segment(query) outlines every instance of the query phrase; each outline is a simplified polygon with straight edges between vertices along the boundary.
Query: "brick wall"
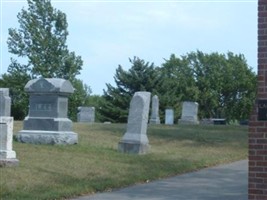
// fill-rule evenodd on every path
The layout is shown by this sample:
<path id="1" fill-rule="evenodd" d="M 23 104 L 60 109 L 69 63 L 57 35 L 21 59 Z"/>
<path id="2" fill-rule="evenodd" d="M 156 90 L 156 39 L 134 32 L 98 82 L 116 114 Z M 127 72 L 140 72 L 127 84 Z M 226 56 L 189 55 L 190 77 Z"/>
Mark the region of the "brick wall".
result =
<path id="1" fill-rule="evenodd" d="M 248 188 L 249 200 L 267 200 L 267 0 L 258 0 L 258 88 L 257 101 L 255 104 L 253 112 L 250 119 L 249 128 L 249 186 Z"/>

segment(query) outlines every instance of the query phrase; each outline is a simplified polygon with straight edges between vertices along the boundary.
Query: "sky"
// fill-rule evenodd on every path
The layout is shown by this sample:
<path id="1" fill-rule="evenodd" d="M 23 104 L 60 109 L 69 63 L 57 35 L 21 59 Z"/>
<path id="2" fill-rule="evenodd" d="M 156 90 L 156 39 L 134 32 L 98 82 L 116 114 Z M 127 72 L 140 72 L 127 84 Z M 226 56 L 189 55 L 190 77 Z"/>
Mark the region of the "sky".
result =
<path id="1" fill-rule="evenodd" d="M 139 0 L 123 1 L 101 0 L 97 1 L 87 0 L 52 0 L 52 6 L 66 14 L 67 18 L 69 35 L 67 39 L 67 44 L 70 51 L 74 51 L 76 55 L 81 56 L 84 63 L 81 73 L 78 78 L 91 87 L 93 95 L 103 95 L 103 90 L 107 90 L 106 83 L 116 86 L 114 82 L 115 71 L 120 64 L 124 70 L 128 70 L 132 66 L 128 59 L 136 56 L 147 62 L 152 63 L 156 66 L 160 66 L 173 54 L 179 57 L 193 51 L 199 50 L 205 53 L 209 53 L 216 52 L 225 54 L 230 51 L 236 54 L 243 54 L 252 70 L 257 73 L 257 0 L 221 0 L 167 1 L 145 1 Z M 0 30 L 1 43 L 0 62 L 0 75 L 7 72 L 7 68 L 10 63 L 10 58 L 15 56 L 9 53 L 7 48 L 8 28 L 19 28 L 17 15 L 23 7 L 27 9 L 27 0 L 0 0 L 0 17 L 1 21 Z"/>

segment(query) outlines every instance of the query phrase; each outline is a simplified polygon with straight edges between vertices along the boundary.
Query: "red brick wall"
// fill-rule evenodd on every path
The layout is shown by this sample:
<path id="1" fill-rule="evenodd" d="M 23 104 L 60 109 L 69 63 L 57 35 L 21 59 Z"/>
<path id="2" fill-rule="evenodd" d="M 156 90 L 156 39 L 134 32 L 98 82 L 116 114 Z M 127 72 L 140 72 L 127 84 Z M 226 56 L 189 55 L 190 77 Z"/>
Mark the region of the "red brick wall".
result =
<path id="1" fill-rule="evenodd" d="M 261 108 L 257 101 L 250 119 L 249 128 L 249 186 L 248 188 L 249 200 L 267 200 L 267 120 L 258 120 L 259 110 Z M 258 0 L 258 89 L 257 100 L 267 100 L 267 0 Z"/>

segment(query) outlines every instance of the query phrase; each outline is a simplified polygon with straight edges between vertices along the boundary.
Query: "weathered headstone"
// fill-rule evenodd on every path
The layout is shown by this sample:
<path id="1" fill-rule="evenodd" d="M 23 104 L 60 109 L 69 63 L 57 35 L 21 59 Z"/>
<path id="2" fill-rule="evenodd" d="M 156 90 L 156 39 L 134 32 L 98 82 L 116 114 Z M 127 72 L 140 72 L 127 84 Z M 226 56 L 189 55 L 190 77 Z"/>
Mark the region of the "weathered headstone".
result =
<path id="1" fill-rule="evenodd" d="M 151 114 L 149 122 L 151 124 L 160 124 L 159 111 L 159 100 L 157 95 L 154 95 L 152 98 L 152 107 Z"/>
<path id="2" fill-rule="evenodd" d="M 93 107 L 78 107 L 78 111 L 79 111 L 77 115 L 77 122 L 85 122 L 94 123 L 95 121 L 95 108 Z"/>
<path id="3" fill-rule="evenodd" d="M 11 108 L 11 98 L 9 96 L 9 88 L 0 88 L 0 116 L 9 116 L 10 118 Z"/>
<path id="4" fill-rule="evenodd" d="M 24 120 L 24 124 L 23 129 L 19 132 L 17 137 L 18 141 L 26 143 L 43 144 L 75 144 L 78 142 L 78 138 L 77 133 L 72 132 L 72 121 L 67 118 L 68 106 L 68 96 L 75 91 L 74 90 L 70 82 L 66 80 L 62 79 L 54 78 L 42 78 L 30 80 L 25 87 L 25 91 L 30 95 L 29 104 L 29 111 L 28 115 Z"/>
<path id="5" fill-rule="evenodd" d="M 173 109 L 166 109 L 165 112 L 165 124 L 168 125 L 173 125 L 174 123 L 174 113 Z"/>
<path id="6" fill-rule="evenodd" d="M 178 124 L 199 124 L 198 117 L 198 104 L 197 102 L 193 102 L 185 101 L 186 102 L 183 102 L 182 113 L 181 120 L 180 118 Z"/>
<path id="7" fill-rule="evenodd" d="M 130 109 L 128 117 L 127 130 L 122 139 L 119 143 L 118 148 L 119 151 L 124 153 L 143 154 L 147 153 L 149 149 L 149 142 L 147 136 L 147 128 L 149 109 L 151 92 L 136 92 L 133 97 L 130 104 Z"/>
<path id="8" fill-rule="evenodd" d="M 14 166 L 18 165 L 19 162 L 16 158 L 16 152 L 12 150 L 13 136 L 13 117 L 10 117 L 11 100 L 9 96 L 9 89 L 7 88 L 0 88 L 0 167 L 9 166 Z"/>

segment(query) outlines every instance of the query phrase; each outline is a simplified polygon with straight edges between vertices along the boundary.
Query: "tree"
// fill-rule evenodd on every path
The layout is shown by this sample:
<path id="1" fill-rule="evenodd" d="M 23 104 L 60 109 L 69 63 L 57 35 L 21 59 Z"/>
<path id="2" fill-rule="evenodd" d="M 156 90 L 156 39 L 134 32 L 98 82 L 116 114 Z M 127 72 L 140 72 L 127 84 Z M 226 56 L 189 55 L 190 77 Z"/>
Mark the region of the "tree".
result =
<path id="1" fill-rule="evenodd" d="M 183 101 L 197 101 L 199 104 L 199 118 L 225 118 L 229 121 L 238 119 L 248 119 L 256 94 L 256 75 L 247 64 L 243 54 L 236 55 L 229 51 L 226 55 L 216 53 L 206 54 L 200 51 L 196 52 L 191 52 L 180 58 L 175 57 L 175 55 L 171 55 L 169 60 L 165 60 L 165 62 L 160 69 L 162 78 L 164 80 L 160 92 L 160 105 L 163 106 L 161 109 L 165 107 L 173 107 L 176 112 L 176 117 L 180 115 L 181 108 L 180 103 Z"/>
<path id="2" fill-rule="evenodd" d="M 66 44 L 68 34 L 67 27 L 68 27 L 66 14 L 52 7 L 50 0 L 28 0 L 28 10 L 22 9 L 18 15 L 19 29 L 10 28 L 7 43 L 9 52 L 17 56 L 17 58 L 22 62 L 26 62 L 26 64 L 21 64 L 15 59 L 11 57 L 11 63 L 8 68 L 8 74 L 4 74 L 1 81 L 1 85 L 8 85 L 11 89 L 11 96 L 13 100 L 12 108 L 16 110 L 17 113 L 23 113 L 25 112 L 19 112 L 26 108 L 21 106 L 25 104 L 26 101 L 24 92 L 22 88 L 30 79 L 42 77 L 47 78 L 62 78 L 70 80 L 74 86 L 80 81 L 75 78 L 79 73 L 82 68 L 83 62 L 80 56 L 76 56 L 74 52 L 69 51 Z M 73 104 L 72 100 L 78 101 L 75 104 L 80 104 L 77 97 L 70 99 L 70 104 Z M 82 92 L 88 92 L 85 87 Z M 18 102 L 17 100 L 23 101 L 23 103 Z M 15 86 L 19 84 L 21 88 Z M 77 91 L 74 95 L 78 95 Z"/>
<path id="3" fill-rule="evenodd" d="M 129 60 L 132 66 L 128 71 L 124 70 L 120 64 L 116 70 L 114 78 L 116 84 L 116 88 L 110 84 L 106 84 L 108 90 L 104 90 L 104 96 L 105 102 L 101 106 L 100 112 L 104 116 L 106 120 L 114 122 L 126 122 L 127 120 L 129 105 L 131 99 L 134 93 L 138 91 L 147 91 L 155 93 L 155 87 L 159 82 L 159 77 L 153 63 L 146 62 L 138 57 L 133 57 L 135 58 Z"/>
<path id="4" fill-rule="evenodd" d="M 196 101 L 198 98 L 199 92 L 193 75 L 194 73 L 193 69 L 190 66 L 187 59 L 183 56 L 179 58 L 172 54 L 169 59 L 165 59 L 165 63 L 163 63 L 159 73 L 162 81 L 158 88 L 159 97 L 160 101 L 160 112 L 163 117 L 166 108 L 170 108 L 174 109 L 175 117 L 176 122 L 181 115 L 181 109 L 183 101 Z"/>
<path id="5" fill-rule="evenodd" d="M 256 94 L 256 75 L 248 65 L 243 55 L 242 54 L 236 55 L 229 51 L 226 55 L 217 53 L 205 54 L 200 51 L 188 53 L 186 58 L 194 71 L 194 78 L 199 91 L 201 94 L 198 99 L 200 114 L 200 118 L 209 117 L 226 118 L 228 121 L 233 120 L 248 119 Z"/>

